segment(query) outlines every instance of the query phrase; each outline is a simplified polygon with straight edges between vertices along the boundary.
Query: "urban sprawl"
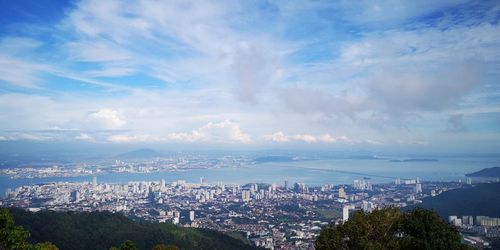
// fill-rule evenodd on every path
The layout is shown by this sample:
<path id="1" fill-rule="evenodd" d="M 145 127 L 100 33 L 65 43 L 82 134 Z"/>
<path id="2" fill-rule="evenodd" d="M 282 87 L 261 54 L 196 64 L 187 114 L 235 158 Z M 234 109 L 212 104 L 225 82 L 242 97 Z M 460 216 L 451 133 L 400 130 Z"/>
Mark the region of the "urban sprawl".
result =
<path id="1" fill-rule="evenodd" d="M 217 230 L 245 240 L 254 245 L 270 249 L 313 249 L 314 241 L 323 227 L 348 220 L 354 211 L 361 210 L 369 212 L 375 209 L 387 206 L 403 207 L 420 203 L 423 198 L 438 195 L 443 192 L 471 184 L 471 180 L 452 182 L 423 182 L 417 177 L 413 179 L 398 179 L 386 184 L 372 184 L 369 179 L 356 180 L 350 185 L 326 185 L 315 187 L 309 187 L 303 183 L 252 183 L 244 185 L 217 183 L 209 183 L 201 177 L 198 183 L 191 183 L 181 180 L 168 183 L 164 180 L 148 182 L 144 181 L 129 182 L 125 184 L 98 183 L 98 175 L 89 176 L 89 182 L 74 183 L 61 182 L 22 186 L 6 192 L 6 197 L 0 200 L 0 206 L 11 206 L 23 208 L 32 211 L 47 210 L 68 211 L 108 211 L 117 212 L 151 221 L 171 223 L 186 227 L 199 227 Z M 449 222 L 460 228 L 465 240 L 472 244 L 483 246 L 488 244 L 483 238 L 500 236 L 500 219 L 482 216 L 456 215 L 449 218 Z"/>

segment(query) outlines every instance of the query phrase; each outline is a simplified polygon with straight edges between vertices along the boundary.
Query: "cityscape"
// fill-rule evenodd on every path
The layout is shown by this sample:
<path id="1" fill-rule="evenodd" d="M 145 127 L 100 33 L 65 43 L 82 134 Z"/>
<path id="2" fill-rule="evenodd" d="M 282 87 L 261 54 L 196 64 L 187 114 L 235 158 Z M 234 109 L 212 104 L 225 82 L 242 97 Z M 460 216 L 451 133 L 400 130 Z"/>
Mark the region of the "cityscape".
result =
<path id="1" fill-rule="evenodd" d="M 0 250 L 257 250 L 333 250 L 337 249 L 440 250 L 500 249 L 500 0 L 336 0 L 0 0 Z"/>
<path id="2" fill-rule="evenodd" d="M 185 227 L 206 228 L 238 236 L 255 246 L 270 249 L 314 249 L 314 241 L 325 226 L 342 223 L 348 220 L 350 215 L 358 210 L 370 212 L 376 209 L 390 206 L 403 208 L 421 203 L 423 198 L 436 196 L 449 190 L 467 187 L 472 184 L 472 178 L 467 178 L 462 182 L 427 182 L 416 177 L 412 179 L 395 179 L 392 183 L 382 184 L 371 183 L 369 178 L 354 180 L 352 184 L 344 185 L 335 185 L 309 186 L 303 183 L 250 183 L 241 185 L 218 182 L 209 182 L 201 176 L 197 184 L 179 180 L 168 183 L 164 180 L 152 181 L 132 181 L 125 184 L 104 183 L 98 182 L 98 175 L 94 175 L 87 183 L 60 182 L 22 186 L 6 192 L 6 197 L 0 200 L 0 206 L 17 207 L 34 212 L 42 210 L 89 212 L 94 211 L 108 211 L 122 213 L 132 217 L 160 223 L 171 223 Z M 463 239 L 472 244 L 478 246 L 489 246 L 484 237 L 500 237 L 500 218 L 492 218 L 485 216 L 456 215 L 449 218 L 449 222 L 468 235 Z"/>

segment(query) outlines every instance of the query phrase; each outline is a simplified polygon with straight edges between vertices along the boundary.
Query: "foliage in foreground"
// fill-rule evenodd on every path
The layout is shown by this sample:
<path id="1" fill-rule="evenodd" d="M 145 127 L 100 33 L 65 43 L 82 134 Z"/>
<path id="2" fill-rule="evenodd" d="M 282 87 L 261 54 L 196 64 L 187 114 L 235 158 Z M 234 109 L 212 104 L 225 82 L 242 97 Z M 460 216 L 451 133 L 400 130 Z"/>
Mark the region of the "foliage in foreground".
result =
<path id="1" fill-rule="evenodd" d="M 15 225 L 14 220 L 12 216 L 7 209 L 1 207 L 0 212 L 0 249 L 23 250 L 57 250 L 58 248 L 50 242 L 32 244 L 28 242 L 28 238 L 30 237 L 30 233 L 25 230 L 21 226 Z"/>
<path id="2" fill-rule="evenodd" d="M 457 229 L 444 222 L 438 215 L 431 211 L 418 208 L 409 212 L 402 212 L 397 208 L 384 208 L 386 209 L 376 210 L 371 213 L 357 212 L 352 219 L 341 225 L 337 225 L 324 229 L 316 241 L 315 246 L 317 250 L 330 249 L 411 249 L 471 249 L 466 245 L 462 244 L 460 235 Z"/>

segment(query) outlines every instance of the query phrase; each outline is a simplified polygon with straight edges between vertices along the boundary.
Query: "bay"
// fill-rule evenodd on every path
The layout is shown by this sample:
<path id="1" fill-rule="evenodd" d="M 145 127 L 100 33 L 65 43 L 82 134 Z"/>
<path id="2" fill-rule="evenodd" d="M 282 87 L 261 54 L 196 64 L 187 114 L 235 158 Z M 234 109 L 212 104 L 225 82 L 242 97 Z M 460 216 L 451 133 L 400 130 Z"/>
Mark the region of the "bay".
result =
<path id="1" fill-rule="evenodd" d="M 395 178 L 412 179 L 419 177 L 422 182 L 429 181 L 465 181 L 465 174 L 480 170 L 484 168 L 500 165 L 500 158 L 440 158 L 435 161 L 395 162 L 379 159 L 340 159 L 318 160 L 286 162 L 272 162 L 246 165 L 242 167 L 235 167 L 208 169 L 193 169 L 154 173 L 108 173 L 97 175 L 98 183 L 127 183 L 131 181 L 159 181 L 163 179 L 169 182 L 183 180 L 193 183 L 198 183 L 201 176 L 209 183 L 215 184 L 220 181 L 225 184 L 274 183 L 281 185 L 286 181 L 291 185 L 296 182 L 303 182 L 310 186 L 317 186 L 327 184 L 351 184 L 353 180 L 358 179 L 369 178 L 372 183 L 386 183 L 393 182 Z M 92 176 L 12 179 L 7 176 L 0 176 L 0 195 L 4 195 L 8 188 L 13 190 L 18 186 L 57 182 L 91 182 Z"/>

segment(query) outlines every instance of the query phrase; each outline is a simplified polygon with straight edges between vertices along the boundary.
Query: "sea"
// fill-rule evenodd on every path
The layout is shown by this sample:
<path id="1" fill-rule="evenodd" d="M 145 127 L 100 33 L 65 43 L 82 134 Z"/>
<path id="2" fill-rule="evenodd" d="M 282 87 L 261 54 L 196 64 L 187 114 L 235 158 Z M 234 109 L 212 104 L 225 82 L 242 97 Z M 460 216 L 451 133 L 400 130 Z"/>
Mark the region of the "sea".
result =
<path id="1" fill-rule="evenodd" d="M 221 182 L 227 185 L 232 184 L 262 183 L 284 185 L 285 180 L 291 185 L 296 182 L 302 182 L 310 186 L 320 186 L 326 184 L 350 184 L 357 179 L 365 179 L 373 183 L 385 183 L 394 182 L 395 178 L 408 179 L 419 178 L 421 182 L 432 181 L 432 182 L 465 181 L 467 173 L 471 173 L 486 168 L 500 165 L 500 158 L 490 157 L 452 157 L 448 158 L 437 158 L 433 161 L 403 161 L 395 162 L 384 159 L 337 159 L 255 163 L 243 166 L 207 169 L 192 169 L 153 173 L 106 173 L 97 175 L 98 183 L 119 183 L 123 184 L 133 181 L 159 181 L 163 179 L 166 183 L 181 180 L 193 183 L 199 183 L 201 177 L 207 182 L 215 184 Z M 8 176 L 0 176 L 0 196 L 4 196 L 7 189 L 14 189 L 21 186 L 55 182 L 92 182 L 92 176 L 65 177 L 39 178 L 12 179 Z"/>

